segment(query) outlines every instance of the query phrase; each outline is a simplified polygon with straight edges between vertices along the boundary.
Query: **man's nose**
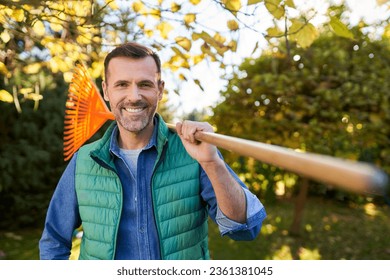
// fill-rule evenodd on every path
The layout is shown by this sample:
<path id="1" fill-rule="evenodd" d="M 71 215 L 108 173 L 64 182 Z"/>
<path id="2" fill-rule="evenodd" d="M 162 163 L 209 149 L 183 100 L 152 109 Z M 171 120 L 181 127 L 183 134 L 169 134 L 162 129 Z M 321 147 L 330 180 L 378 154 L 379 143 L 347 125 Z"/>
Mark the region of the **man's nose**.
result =
<path id="1" fill-rule="evenodd" d="M 134 83 L 130 85 L 128 89 L 126 95 L 127 93 L 127 98 L 130 100 L 137 100 L 141 99 L 141 96 L 139 92 L 139 89 L 136 84 L 135 85 Z"/>

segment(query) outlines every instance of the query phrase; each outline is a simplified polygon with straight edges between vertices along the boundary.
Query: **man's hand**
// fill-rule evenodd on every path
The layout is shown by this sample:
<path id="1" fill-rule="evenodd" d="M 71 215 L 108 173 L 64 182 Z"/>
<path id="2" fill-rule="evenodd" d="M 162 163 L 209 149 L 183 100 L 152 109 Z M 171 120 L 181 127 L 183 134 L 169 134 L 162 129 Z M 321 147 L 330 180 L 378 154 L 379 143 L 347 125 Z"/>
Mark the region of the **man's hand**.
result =
<path id="1" fill-rule="evenodd" d="M 213 145 L 204 142 L 200 142 L 195 139 L 195 133 L 199 131 L 208 132 L 214 132 L 210 124 L 203 122 L 186 121 L 176 123 L 176 129 L 178 134 L 182 141 L 184 146 L 191 157 L 198 161 L 201 165 L 217 161 L 220 159 L 217 153 L 217 148 Z"/>
<path id="2" fill-rule="evenodd" d="M 198 161 L 206 173 L 211 183 L 216 195 L 218 206 L 223 213 L 229 218 L 240 223 L 245 223 L 246 219 L 246 198 L 242 187 L 236 182 L 227 169 L 223 160 L 219 157 L 216 146 L 204 142 L 200 142 L 195 139 L 195 133 L 199 131 L 208 132 L 214 132 L 210 124 L 202 122 L 185 121 L 182 123 L 176 123 L 176 130 L 186 150 L 192 158 Z"/>

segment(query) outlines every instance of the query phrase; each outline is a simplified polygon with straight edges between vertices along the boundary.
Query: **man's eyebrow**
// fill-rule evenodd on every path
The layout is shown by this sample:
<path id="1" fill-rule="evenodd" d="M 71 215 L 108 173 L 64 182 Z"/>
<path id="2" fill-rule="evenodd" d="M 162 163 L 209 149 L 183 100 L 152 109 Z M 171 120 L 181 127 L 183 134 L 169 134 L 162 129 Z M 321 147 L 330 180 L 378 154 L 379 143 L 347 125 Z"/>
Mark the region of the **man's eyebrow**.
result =
<path id="1" fill-rule="evenodd" d="M 154 84 L 154 81 L 147 79 L 143 79 L 145 80 L 141 80 L 136 83 L 149 83 Z"/>
<path id="2" fill-rule="evenodd" d="M 119 84 L 128 83 L 130 82 L 126 80 L 118 80 L 114 82 L 115 85 Z"/>

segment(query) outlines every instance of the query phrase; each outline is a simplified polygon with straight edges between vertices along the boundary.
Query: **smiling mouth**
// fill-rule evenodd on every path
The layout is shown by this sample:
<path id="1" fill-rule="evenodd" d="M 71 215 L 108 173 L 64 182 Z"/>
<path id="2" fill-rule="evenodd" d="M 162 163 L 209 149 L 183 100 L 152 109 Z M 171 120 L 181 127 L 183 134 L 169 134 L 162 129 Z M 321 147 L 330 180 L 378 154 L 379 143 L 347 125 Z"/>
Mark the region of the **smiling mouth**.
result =
<path id="1" fill-rule="evenodd" d="M 141 112 L 146 108 L 124 108 L 124 110 L 130 113 L 137 113 Z"/>

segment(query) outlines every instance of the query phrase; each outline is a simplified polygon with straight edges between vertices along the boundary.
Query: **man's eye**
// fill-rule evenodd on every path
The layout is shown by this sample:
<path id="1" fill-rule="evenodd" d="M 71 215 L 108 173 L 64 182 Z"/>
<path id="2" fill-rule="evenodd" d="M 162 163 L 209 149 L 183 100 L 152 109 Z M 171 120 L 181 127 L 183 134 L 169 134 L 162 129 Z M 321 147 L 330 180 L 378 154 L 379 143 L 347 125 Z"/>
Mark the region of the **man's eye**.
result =
<path id="1" fill-rule="evenodd" d="M 149 88 L 153 87 L 153 84 L 149 83 L 140 83 L 138 86 L 141 88 Z"/>

